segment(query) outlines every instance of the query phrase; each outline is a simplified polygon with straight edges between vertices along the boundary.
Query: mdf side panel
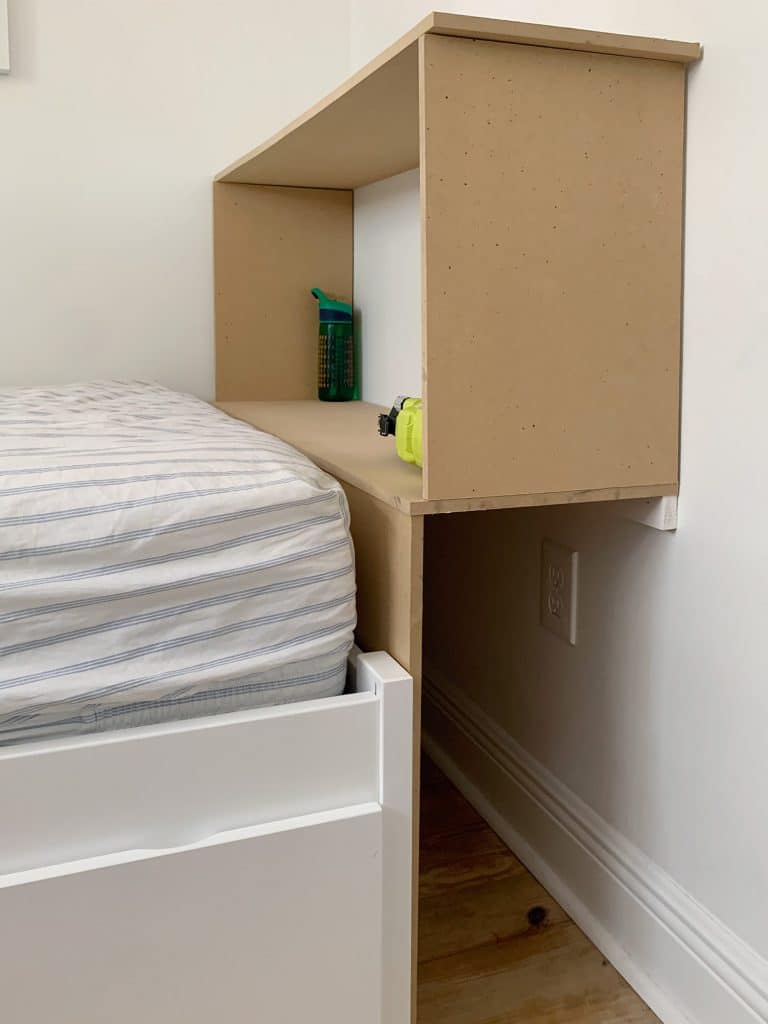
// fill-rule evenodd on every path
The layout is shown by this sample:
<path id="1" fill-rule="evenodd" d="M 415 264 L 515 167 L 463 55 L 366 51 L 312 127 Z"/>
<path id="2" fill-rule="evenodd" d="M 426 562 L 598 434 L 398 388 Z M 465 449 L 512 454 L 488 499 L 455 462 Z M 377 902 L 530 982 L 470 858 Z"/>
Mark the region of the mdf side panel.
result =
<path id="1" fill-rule="evenodd" d="M 358 626 L 357 641 L 364 650 L 387 651 L 413 678 L 412 835 L 411 968 L 411 1007 L 413 1024 L 416 1020 L 416 1005 L 418 950 L 418 887 L 421 724 L 421 692 L 423 591 L 424 517 L 407 515 L 352 486 L 344 484 L 349 504 L 356 561 Z"/>
<path id="2" fill-rule="evenodd" d="M 351 485 L 343 484 L 350 508 L 351 529 L 355 550 L 357 584 L 358 642 L 363 650 L 385 650 L 418 681 L 421 669 L 422 605 L 423 517 L 407 515 Z"/>
<path id="3" fill-rule="evenodd" d="M 303 399 L 316 398 L 318 314 L 317 303 L 309 292 L 316 285 L 330 294 L 351 300 L 353 284 L 353 193 L 349 191 L 215 183 L 214 192 L 215 325 L 216 337 L 216 399 L 221 401 Z"/>
<path id="4" fill-rule="evenodd" d="M 424 353 L 426 412 L 425 496 L 435 499 L 675 484 L 678 476 L 682 186 L 683 182 L 684 70 L 681 65 L 659 61 L 430 35 L 421 44 L 422 217 L 424 268 Z"/>

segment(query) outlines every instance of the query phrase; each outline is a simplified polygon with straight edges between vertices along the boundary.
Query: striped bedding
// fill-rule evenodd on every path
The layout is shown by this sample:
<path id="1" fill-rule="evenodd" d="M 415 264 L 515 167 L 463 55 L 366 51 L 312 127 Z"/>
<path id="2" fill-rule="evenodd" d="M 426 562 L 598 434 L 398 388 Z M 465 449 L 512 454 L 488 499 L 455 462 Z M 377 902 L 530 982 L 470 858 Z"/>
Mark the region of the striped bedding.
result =
<path id="1" fill-rule="evenodd" d="M 151 383 L 102 382 L 59 388 L 27 388 L 0 392 L 0 744 L 133 726 L 341 693 L 355 622 L 355 578 L 347 508 L 342 487 L 287 444 L 231 419 L 203 402 Z"/>

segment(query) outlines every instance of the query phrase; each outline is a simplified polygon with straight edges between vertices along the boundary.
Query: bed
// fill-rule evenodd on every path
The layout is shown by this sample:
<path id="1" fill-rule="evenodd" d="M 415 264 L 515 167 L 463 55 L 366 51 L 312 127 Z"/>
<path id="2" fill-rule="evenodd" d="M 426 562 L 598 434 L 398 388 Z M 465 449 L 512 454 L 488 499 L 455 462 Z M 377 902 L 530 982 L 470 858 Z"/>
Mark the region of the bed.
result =
<path id="1" fill-rule="evenodd" d="M 68 388 L 0 391 L 0 988 L 8 1024 L 242 1021 L 404 1024 L 410 1016 L 412 691 L 410 678 L 386 653 L 359 653 L 352 645 L 355 620 L 354 560 L 346 501 L 340 485 L 293 449 L 192 398 L 149 384 L 105 382 Z"/>
<path id="2" fill-rule="evenodd" d="M 339 484 L 282 441 L 241 424 L 203 402 L 152 384 L 105 382 L 55 389 L 22 389 L 0 397 L 0 743 L 136 725 L 339 694 L 343 689 L 355 622 L 354 562 L 345 496 Z"/>

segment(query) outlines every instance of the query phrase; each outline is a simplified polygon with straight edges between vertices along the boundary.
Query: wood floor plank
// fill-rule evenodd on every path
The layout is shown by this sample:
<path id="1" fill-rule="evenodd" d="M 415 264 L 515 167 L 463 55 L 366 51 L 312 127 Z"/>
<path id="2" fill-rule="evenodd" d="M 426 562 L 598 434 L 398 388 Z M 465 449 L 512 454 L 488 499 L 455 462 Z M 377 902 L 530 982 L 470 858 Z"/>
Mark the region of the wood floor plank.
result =
<path id="1" fill-rule="evenodd" d="M 421 758 L 420 779 L 422 790 L 431 784 L 445 785 L 447 781 L 446 777 L 434 763 L 431 759 L 423 755 Z"/>
<path id="2" fill-rule="evenodd" d="M 658 1024 L 658 1020 L 550 896 L 450 784 L 427 761 L 428 783 L 422 794 L 422 842 L 420 876 L 418 1024 Z"/>
<path id="3" fill-rule="evenodd" d="M 505 845 L 492 830 L 486 826 L 470 829 L 452 837 L 447 841 L 441 840 L 435 841 L 426 836 L 422 836 L 420 864 L 420 874 L 427 877 L 432 871 L 469 859 L 480 858 L 490 854 L 513 856 Z"/>
<path id="4" fill-rule="evenodd" d="M 426 844 L 438 842 L 442 843 L 455 836 L 471 829 L 483 829 L 489 827 L 476 810 L 450 784 L 438 785 L 434 784 L 422 789 L 421 800 L 421 813 L 420 824 L 422 843 Z"/>
<path id="5" fill-rule="evenodd" d="M 481 831 L 464 833 L 460 838 L 462 848 L 472 847 L 472 853 L 443 861 L 439 855 L 442 851 L 438 849 L 431 851 L 426 864 L 420 874 L 420 897 L 423 901 L 433 896 L 450 895 L 459 889 L 494 879 L 498 880 L 516 874 L 522 874 L 525 870 L 521 864 L 506 851 L 494 849 L 496 842 L 486 844 L 487 832 Z M 485 844 L 491 848 L 483 851 Z"/>
<path id="6" fill-rule="evenodd" d="M 535 879 L 526 871 L 518 871 L 511 864 L 509 872 L 501 877 L 482 878 L 474 884 L 457 887 L 448 894 L 444 892 L 420 900 L 420 914 L 423 924 L 419 945 L 419 960 L 425 961 L 480 946 L 497 944 L 514 936 L 522 936 L 531 929 L 526 915 L 534 908 L 543 907 L 550 922 L 555 923 L 566 921 L 564 912 Z"/>
<path id="7" fill-rule="evenodd" d="M 420 967 L 419 988 L 419 1024 L 586 1024 L 650 1024 L 658 1021 L 571 921 L 543 928 L 535 935 L 517 935 L 506 941 L 429 963 Z"/>

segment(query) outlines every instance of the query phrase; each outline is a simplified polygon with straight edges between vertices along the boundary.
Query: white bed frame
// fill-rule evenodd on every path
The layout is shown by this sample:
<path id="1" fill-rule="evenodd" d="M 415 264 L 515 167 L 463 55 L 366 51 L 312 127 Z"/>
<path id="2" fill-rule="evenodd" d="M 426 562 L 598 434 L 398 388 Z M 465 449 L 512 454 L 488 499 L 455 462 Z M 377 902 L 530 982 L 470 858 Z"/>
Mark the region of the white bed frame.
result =
<path id="1" fill-rule="evenodd" d="M 6 1024 L 404 1024 L 411 1019 L 412 679 L 386 653 L 356 654 L 351 659 L 352 691 L 340 697 L 112 733 L 7 748 L 0 758 L 0 1019 Z"/>

